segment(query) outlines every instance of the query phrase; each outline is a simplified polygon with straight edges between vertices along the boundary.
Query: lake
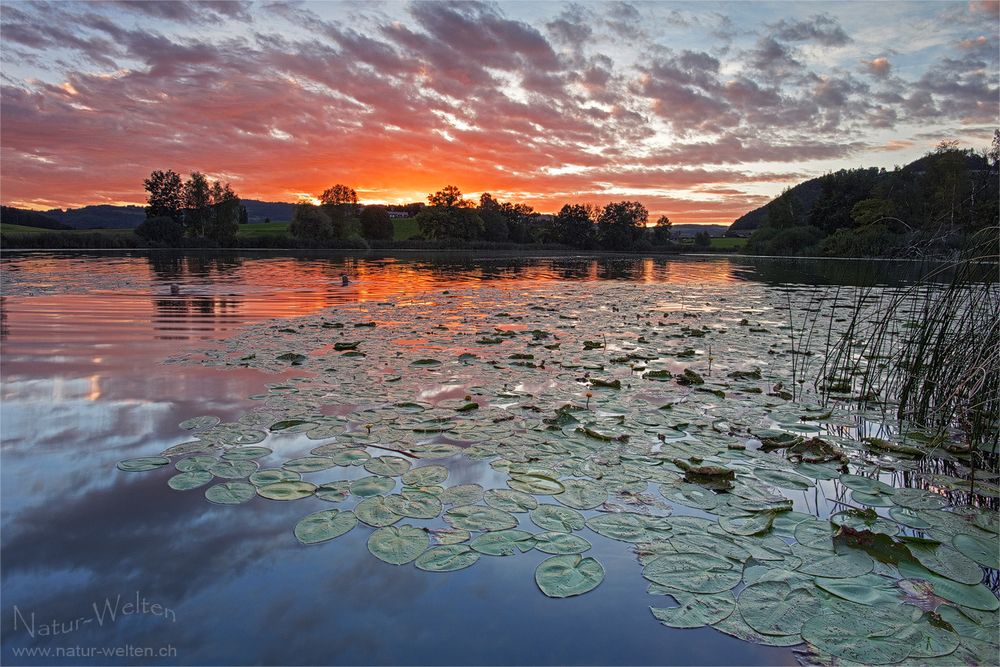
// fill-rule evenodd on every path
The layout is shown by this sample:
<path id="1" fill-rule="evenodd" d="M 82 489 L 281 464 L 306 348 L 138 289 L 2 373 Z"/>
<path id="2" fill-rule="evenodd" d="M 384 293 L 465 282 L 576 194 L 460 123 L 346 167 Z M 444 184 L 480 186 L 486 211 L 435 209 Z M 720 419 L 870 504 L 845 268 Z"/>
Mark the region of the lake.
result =
<path id="1" fill-rule="evenodd" d="M 2 260 L 2 660 L 7 664 L 795 664 L 799 629 L 767 634 L 766 646 L 744 624 L 690 629 L 665 627 L 649 607 L 671 607 L 649 562 L 671 560 L 657 552 L 711 554 L 694 535 L 712 522 L 718 543 L 755 553 L 718 566 L 748 585 L 769 559 L 808 571 L 803 561 L 826 546 L 783 552 L 801 523 L 829 528 L 829 516 L 849 508 L 873 508 L 888 533 L 995 543 L 996 479 L 983 479 L 978 493 L 962 486 L 961 463 L 873 454 L 857 442 L 863 435 L 895 440 L 895 428 L 871 412 L 831 412 L 820 405 L 812 384 L 827 331 L 811 314 L 842 307 L 857 288 L 903 290 L 922 267 L 911 263 L 708 257 L 483 257 L 463 254 L 364 256 L 299 253 L 6 253 Z M 507 558 L 461 547 L 441 551 L 442 560 L 395 565 L 370 541 L 390 493 L 397 523 L 440 543 L 511 528 L 560 533 L 545 523 L 576 522 L 570 531 L 590 544 L 583 556 L 600 564 L 603 574 L 575 570 L 556 582 L 582 594 L 553 598 L 535 570 L 563 546 L 519 550 Z M 188 453 L 249 470 L 281 468 L 314 488 L 296 501 L 255 496 L 230 506 L 208 501 L 197 474 L 167 485 Z M 949 647 L 926 659 L 992 650 L 996 569 L 982 571 L 985 583 L 937 596 L 968 610 L 978 638 L 941 640 Z M 761 439 L 821 435 L 850 453 L 848 477 L 823 461 L 797 475 L 783 454 L 761 450 Z M 707 500 L 673 459 L 732 466 L 742 495 L 710 493 Z M 292 531 L 308 513 L 339 510 L 347 531 L 333 539 L 308 545 Z M 747 528 L 780 489 L 792 511 L 763 529 Z M 193 462 L 187 471 L 255 491 L 246 474 L 210 474 Z M 919 503 L 880 503 L 895 488 L 918 488 Z M 890 587 L 901 574 L 878 563 L 861 568 Z M 418 484 L 405 476 L 423 466 L 443 466 L 447 481 L 429 475 Z M 174 451 L 168 465 L 118 463 Z M 949 502 L 980 508 L 924 520 Z M 826 605 L 827 593 L 811 593 L 802 618 Z M 510 506 L 514 498 L 550 508 L 545 516 Z M 568 514 L 551 481 L 576 491 Z M 408 552 L 409 537 L 379 532 L 394 541 L 390 553 Z M 630 525 L 602 523 L 603 517 L 629 517 Z"/>

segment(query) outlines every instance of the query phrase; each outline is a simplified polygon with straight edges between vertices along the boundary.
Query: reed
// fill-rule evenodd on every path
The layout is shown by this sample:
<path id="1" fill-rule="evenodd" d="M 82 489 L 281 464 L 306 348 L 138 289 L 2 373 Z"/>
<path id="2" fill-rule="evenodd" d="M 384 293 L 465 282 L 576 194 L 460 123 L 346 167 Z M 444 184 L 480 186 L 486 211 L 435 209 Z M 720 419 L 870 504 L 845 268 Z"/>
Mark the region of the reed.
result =
<path id="1" fill-rule="evenodd" d="M 831 392 L 849 382 L 854 398 L 863 407 L 880 406 L 884 411 L 893 410 L 898 421 L 936 431 L 942 441 L 949 435 L 959 434 L 970 452 L 974 468 L 997 470 L 997 452 L 1000 441 L 1000 282 L 998 248 L 1000 231 L 995 227 L 982 231 L 968 253 L 956 261 L 934 267 L 912 286 L 895 290 L 858 289 L 840 337 L 833 333 L 832 315 L 825 354 L 816 385 L 827 400 Z"/>

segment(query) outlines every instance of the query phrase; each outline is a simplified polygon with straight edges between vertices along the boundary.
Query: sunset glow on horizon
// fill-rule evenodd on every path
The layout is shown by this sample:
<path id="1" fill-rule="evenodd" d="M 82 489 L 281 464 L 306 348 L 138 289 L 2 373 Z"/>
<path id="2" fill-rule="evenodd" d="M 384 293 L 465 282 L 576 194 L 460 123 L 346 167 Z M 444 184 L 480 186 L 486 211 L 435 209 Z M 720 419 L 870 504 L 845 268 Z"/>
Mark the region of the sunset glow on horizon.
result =
<path id="1" fill-rule="evenodd" d="M 230 183 L 243 198 L 291 202 L 314 197 L 335 182 L 351 185 L 363 203 L 417 203 L 446 184 L 456 184 L 469 199 L 485 192 L 552 213 L 568 202 L 601 204 L 624 199 L 643 201 L 653 220 L 664 213 L 677 223 L 728 223 L 798 182 L 841 168 L 894 166 L 912 161 L 946 138 L 978 151 L 988 146 L 998 119 L 998 2 L 855 3 L 463 2 L 5 2 L 0 9 L 3 61 L 0 198 L 5 205 L 42 209 L 145 202 L 142 181 L 153 169 L 196 170 Z"/>

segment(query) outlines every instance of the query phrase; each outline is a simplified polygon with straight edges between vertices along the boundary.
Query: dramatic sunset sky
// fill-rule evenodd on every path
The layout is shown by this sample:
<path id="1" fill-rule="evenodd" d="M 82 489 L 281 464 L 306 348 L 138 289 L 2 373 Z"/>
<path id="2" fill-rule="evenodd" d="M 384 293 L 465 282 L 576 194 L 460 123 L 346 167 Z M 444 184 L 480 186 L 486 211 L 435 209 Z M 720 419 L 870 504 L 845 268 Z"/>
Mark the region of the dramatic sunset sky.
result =
<path id="1" fill-rule="evenodd" d="M 998 2 L 695 2 L 169 2 L 5 2 L 2 11 L 1 200 L 6 204 L 42 209 L 100 203 L 143 203 L 142 179 L 153 169 L 198 170 L 231 183 L 243 197 L 292 202 L 340 181 L 354 186 L 363 202 L 409 203 L 451 182 L 473 197 L 484 191 L 550 212 L 568 201 L 600 203 L 627 198 L 643 201 L 654 216 L 665 212 L 676 222 L 729 222 L 800 180 L 844 167 L 904 165 L 949 137 L 976 149 L 987 147 L 998 121 Z"/>

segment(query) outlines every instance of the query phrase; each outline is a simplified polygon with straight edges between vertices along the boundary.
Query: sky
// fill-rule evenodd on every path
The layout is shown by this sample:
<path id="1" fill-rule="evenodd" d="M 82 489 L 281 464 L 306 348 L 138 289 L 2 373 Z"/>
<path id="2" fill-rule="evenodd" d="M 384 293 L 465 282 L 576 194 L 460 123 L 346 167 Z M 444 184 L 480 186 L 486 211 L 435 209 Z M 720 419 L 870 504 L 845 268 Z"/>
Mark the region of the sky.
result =
<path id="1" fill-rule="evenodd" d="M 351 185 L 364 203 L 407 203 L 452 183 L 472 198 L 483 192 L 555 213 L 564 204 L 635 200 L 678 223 L 728 223 L 802 180 L 844 168 L 904 165 L 948 139 L 977 150 L 987 148 L 1000 121 L 1000 2 L 403 2 L 171 1 L 5 2 L 0 7 L 0 202 L 39 209 L 144 202 L 142 181 L 152 170 L 199 171 L 231 184 L 242 197 L 275 201 L 309 200 L 335 182 Z"/>

